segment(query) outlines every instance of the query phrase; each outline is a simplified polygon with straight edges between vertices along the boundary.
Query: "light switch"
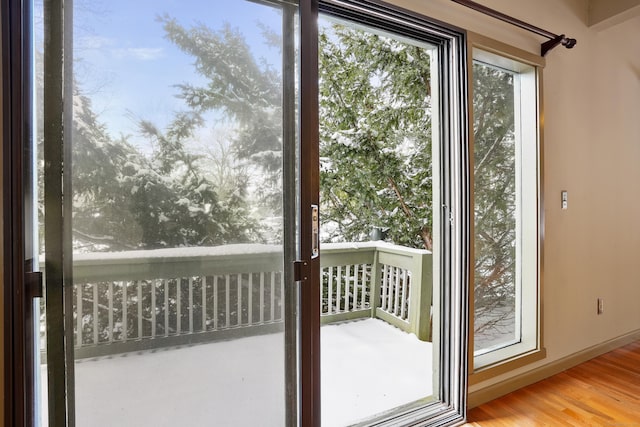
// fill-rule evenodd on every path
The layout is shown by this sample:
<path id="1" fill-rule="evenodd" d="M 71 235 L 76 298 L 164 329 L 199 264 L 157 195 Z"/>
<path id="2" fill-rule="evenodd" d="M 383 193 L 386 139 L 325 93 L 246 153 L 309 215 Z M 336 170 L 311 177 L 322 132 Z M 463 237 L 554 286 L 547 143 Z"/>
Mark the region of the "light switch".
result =
<path id="1" fill-rule="evenodd" d="M 561 193 L 561 206 L 562 210 L 564 210 L 568 209 L 568 192 L 565 190 L 564 189 Z"/>

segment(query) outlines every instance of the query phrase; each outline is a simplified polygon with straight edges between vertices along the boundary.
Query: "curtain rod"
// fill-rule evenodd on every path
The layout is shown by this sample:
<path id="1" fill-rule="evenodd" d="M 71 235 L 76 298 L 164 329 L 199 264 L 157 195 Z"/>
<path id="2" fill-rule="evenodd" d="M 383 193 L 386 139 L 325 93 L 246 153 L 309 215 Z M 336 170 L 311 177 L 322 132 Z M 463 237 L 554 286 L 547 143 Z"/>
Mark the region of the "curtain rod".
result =
<path id="1" fill-rule="evenodd" d="M 565 34 L 558 35 L 535 26 L 523 21 L 477 3 L 469 0 L 451 0 L 457 3 L 463 5 L 472 9 L 500 20 L 542 36 L 551 39 L 541 44 L 541 56 L 545 56 L 547 52 L 561 44 L 569 49 L 574 47 L 577 43 L 576 39 L 565 37 Z"/>

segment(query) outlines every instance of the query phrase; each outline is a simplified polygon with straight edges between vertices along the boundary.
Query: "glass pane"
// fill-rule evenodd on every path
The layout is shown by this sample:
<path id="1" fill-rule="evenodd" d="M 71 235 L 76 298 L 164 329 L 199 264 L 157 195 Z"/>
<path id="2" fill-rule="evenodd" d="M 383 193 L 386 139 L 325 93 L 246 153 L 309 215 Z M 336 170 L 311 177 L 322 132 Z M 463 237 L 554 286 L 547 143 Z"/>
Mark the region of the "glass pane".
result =
<path id="1" fill-rule="evenodd" d="M 282 109 L 294 108 L 297 94 L 295 34 L 297 9 L 289 5 L 246 1 L 116 1 L 74 2 L 72 129 L 64 136 L 72 151 L 72 221 L 76 423 L 80 426 L 239 425 L 283 426 L 286 418 L 285 371 L 286 342 L 285 320 L 293 309 L 290 291 L 294 285 L 284 268 L 295 256 L 288 244 L 297 222 L 283 214 L 295 200 L 295 186 L 282 180 L 295 165 L 296 123 L 283 122 L 283 117 L 295 117 Z M 282 188 L 291 188 L 294 194 L 285 194 Z"/>
<path id="2" fill-rule="evenodd" d="M 518 290 L 516 271 L 517 227 L 517 204 L 516 195 L 517 185 L 514 86 L 516 77 L 514 73 L 475 61 L 473 65 L 474 153 L 475 275 L 474 291 L 475 295 L 475 319 L 474 342 L 476 354 L 518 342 L 520 336 L 519 325 Z"/>
<path id="3" fill-rule="evenodd" d="M 33 11 L 32 30 L 33 43 L 32 50 L 32 96 L 33 106 L 31 150 L 33 174 L 31 180 L 33 187 L 33 217 L 31 223 L 33 227 L 32 237 L 32 246 L 34 253 L 34 271 L 44 271 L 44 265 L 44 168 L 43 145 L 44 122 L 43 79 L 43 32 L 44 28 L 43 5 L 41 0 L 34 0 L 30 5 Z M 35 299 L 34 310 L 34 318 L 37 324 L 37 329 L 34 334 L 35 340 L 34 353 L 36 365 L 34 370 L 35 396 L 34 402 L 36 425 L 48 425 L 47 377 L 46 348 L 46 321 L 45 298 Z M 28 224 L 25 228 L 25 234 L 29 235 Z"/>
<path id="4" fill-rule="evenodd" d="M 341 426 L 374 419 L 402 406 L 420 404 L 438 396 L 434 385 L 434 360 L 438 360 L 431 338 L 433 223 L 433 197 L 432 120 L 432 88 L 436 84 L 431 70 L 434 54 L 432 46 L 384 32 L 327 17 L 320 19 L 320 153 L 322 326 L 321 330 L 322 420 L 324 426 Z"/>

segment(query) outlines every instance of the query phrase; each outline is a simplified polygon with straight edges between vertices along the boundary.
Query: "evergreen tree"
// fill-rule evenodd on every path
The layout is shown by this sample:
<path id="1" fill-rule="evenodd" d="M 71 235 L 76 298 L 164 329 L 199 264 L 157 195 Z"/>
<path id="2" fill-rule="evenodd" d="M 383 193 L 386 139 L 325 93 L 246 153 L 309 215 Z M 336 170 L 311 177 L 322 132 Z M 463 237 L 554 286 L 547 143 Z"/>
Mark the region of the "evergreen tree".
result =
<path id="1" fill-rule="evenodd" d="M 265 60 L 255 57 L 241 32 L 226 24 L 218 31 L 214 31 L 203 25 L 186 28 L 170 17 L 166 16 L 159 19 L 169 40 L 186 53 L 193 56 L 196 72 L 206 79 L 205 85 L 194 85 L 190 83 L 178 84 L 179 95 L 193 111 L 200 113 L 215 111 L 221 114 L 234 125 L 235 133 L 232 137 L 232 147 L 234 155 L 256 169 L 256 174 L 261 176 L 260 203 L 274 211 L 281 209 L 282 199 L 282 91 L 281 74 Z M 263 28 L 266 42 L 273 47 L 278 43 L 278 37 Z"/>
<path id="2" fill-rule="evenodd" d="M 248 210 L 242 197 L 236 192 L 230 193 L 224 203 L 219 199 L 216 184 L 203 173 L 202 156 L 191 154 L 185 146 L 185 141 L 192 137 L 194 131 L 203 124 L 199 115 L 190 113 L 179 113 L 166 131 L 162 132 L 150 122 L 142 121 L 140 125 L 142 133 L 153 141 L 154 150 L 151 157 L 146 163 L 146 167 L 139 169 L 127 179 L 131 186 L 133 210 L 143 229 L 143 240 L 148 244 L 157 247 L 196 246 L 208 246 L 255 241 L 259 239 L 256 226 L 250 218 Z"/>
<path id="3" fill-rule="evenodd" d="M 388 240 L 398 244 L 432 249 L 432 226 L 430 113 L 430 57 L 424 48 L 334 25 L 332 34 L 320 33 L 320 108 L 322 221 L 325 241 L 356 241 L 367 239 L 373 228 L 385 230 Z M 207 79 L 204 85 L 180 84 L 180 95 L 197 114 L 213 110 L 221 113 L 239 128 L 232 144 L 234 154 L 259 170 L 263 178 L 262 203 L 275 211 L 281 202 L 282 126 L 282 76 L 271 66 L 255 57 L 241 33 L 227 25 L 217 32 L 202 25 L 187 29 L 167 16 L 160 19 L 168 39 L 194 58 L 196 71 Z M 265 40 L 274 47 L 281 43 L 277 37 L 265 30 Z"/>
<path id="4" fill-rule="evenodd" d="M 430 56 L 424 48 L 360 30 L 334 25 L 320 33 L 320 134 L 322 219 L 329 229 L 334 228 L 329 236 L 322 236 L 327 241 L 366 241 L 373 228 L 383 229 L 389 241 L 404 246 L 432 249 L 432 190 L 430 66 Z"/>
<path id="5" fill-rule="evenodd" d="M 92 109 L 90 99 L 80 93 L 75 84 L 73 102 L 73 125 L 70 136 L 67 140 L 72 146 L 73 236 L 75 249 L 84 251 L 107 250 L 126 250 L 137 249 L 142 241 L 142 230 L 135 213 L 129 208 L 131 191 L 126 184 L 126 177 L 134 173 L 135 165 L 140 163 L 142 156 L 123 138 L 113 140 Z"/>
<path id="6" fill-rule="evenodd" d="M 513 75 L 503 70 L 477 64 L 473 66 L 474 82 L 474 160 L 475 278 L 474 288 L 475 306 L 475 333 L 487 336 L 513 327 L 515 293 L 516 235 L 516 213 L 514 111 L 514 86 Z"/>
<path id="7" fill-rule="evenodd" d="M 92 250 L 150 249 L 168 247 L 227 244 L 259 240 L 256 226 L 250 216 L 241 192 L 230 193 L 224 202 L 219 199 L 215 184 L 202 171 L 202 158 L 191 154 L 185 144 L 201 124 L 201 118 L 195 113 L 179 113 L 164 133 L 148 121 L 140 121 L 140 132 L 152 142 L 153 151 L 145 155 L 122 138 L 114 140 L 92 110 L 89 98 L 79 94 L 76 88 L 72 136 L 73 206 L 74 211 L 73 228 L 74 245 L 77 249 Z"/>

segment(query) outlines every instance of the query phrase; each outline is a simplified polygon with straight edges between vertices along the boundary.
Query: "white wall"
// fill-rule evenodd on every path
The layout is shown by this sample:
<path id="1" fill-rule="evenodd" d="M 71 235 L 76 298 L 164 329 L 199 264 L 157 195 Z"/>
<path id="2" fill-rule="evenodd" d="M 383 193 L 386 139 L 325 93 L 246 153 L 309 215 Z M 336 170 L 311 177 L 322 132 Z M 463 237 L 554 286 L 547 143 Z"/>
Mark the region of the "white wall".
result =
<path id="1" fill-rule="evenodd" d="M 640 159 L 640 16 L 600 31 L 588 27 L 588 4 L 586 0 L 482 0 L 483 4 L 558 34 L 563 33 L 578 40 L 577 46 L 571 50 L 559 47 L 547 54 L 544 72 L 544 192 L 545 196 L 544 291 L 544 333 L 547 356 L 545 360 L 472 386 L 470 391 L 476 391 L 588 350 L 633 332 L 640 332 Z M 465 8 L 448 0 L 393 0 L 396 4 L 534 53 L 539 53 L 540 44 L 545 39 Z M 560 190 L 569 190 L 569 210 L 560 210 Z M 596 300 L 604 297 L 604 315 L 596 315 Z"/>

